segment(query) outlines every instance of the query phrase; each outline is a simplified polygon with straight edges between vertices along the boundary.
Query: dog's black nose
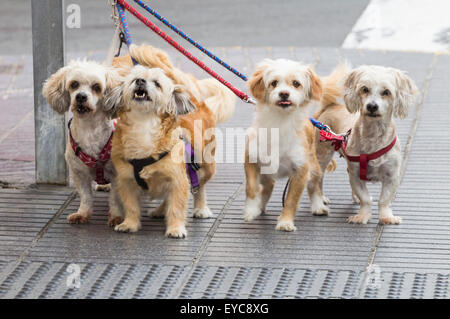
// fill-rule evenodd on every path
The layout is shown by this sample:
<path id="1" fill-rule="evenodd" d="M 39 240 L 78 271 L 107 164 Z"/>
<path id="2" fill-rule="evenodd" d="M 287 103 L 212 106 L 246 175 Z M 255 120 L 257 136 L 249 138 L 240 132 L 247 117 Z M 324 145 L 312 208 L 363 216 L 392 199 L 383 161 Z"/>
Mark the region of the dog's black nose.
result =
<path id="1" fill-rule="evenodd" d="M 285 91 L 279 93 L 279 97 L 283 100 L 287 100 L 289 97 L 289 93 L 287 92 L 283 92 Z"/>
<path id="2" fill-rule="evenodd" d="M 135 80 L 136 85 L 139 86 L 144 86 L 146 84 L 146 80 L 141 78 L 139 78 Z"/>
<path id="3" fill-rule="evenodd" d="M 367 105 L 367 110 L 371 113 L 375 113 L 378 109 L 379 108 L 377 104 L 373 102 L 372 102 L 368 104 Z"/>
<path id="4" fill-rule="evenodd" d="M 87 95 L 84 93 L 78 93 L 75 98 L 76 98 L 77 103 L 83 103 L 87 101 Z"/>

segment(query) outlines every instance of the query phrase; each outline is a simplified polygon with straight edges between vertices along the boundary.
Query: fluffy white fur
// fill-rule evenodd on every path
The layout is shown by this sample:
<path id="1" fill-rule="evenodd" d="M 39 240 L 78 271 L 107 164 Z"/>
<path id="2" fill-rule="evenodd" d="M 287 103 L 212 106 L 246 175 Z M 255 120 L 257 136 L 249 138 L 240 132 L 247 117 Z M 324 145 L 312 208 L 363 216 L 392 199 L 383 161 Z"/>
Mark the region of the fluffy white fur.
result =
<path id="1" fill-rule="evenodd" d="M 418 91 L 412 80 L 403 72 L 397 69 L 370 65 L 363 65 L 351 71 L 341 72 L 343 76 L 342 81 L 346 108 L 330 98 L 320 112 L 319 121 L 329 125 L 336 133 L 344 133 L 352 127 L 352 131 L 347 144 L 347 153 L 354 156 L 373 153 L 385 147 L 391 143 L 396 135 L 396 130 L 393 117 L 403 118 L 407 117 L 409 109 L 414 105 Z M 395 146 L 387 153 L 378 158 L 369 162 L 367 177 L 373 182 L 382 182 L 382 189 L 378 204 L 380 222 L 386 224 L 397 224 L 401 223 L 401 218 L 393 215 L 390 205 L 395 195 L 400 179 L 401 153 L 400 141 L 397 139 Z M 360 163 L 348 161 L 348 172 L 354 200 L 361 205 L 358 214 L 349 218 L 348 222 L 365 224 L 370 220 L 372 200 L 366 186 L 366 181 L 360 180 Z M 328 143 L 317 143 L 317 155 L 323 171 L 334 154 L 333 147 Z M 324 94 L 335 89 L 324 84 Z M 328 94 L 329 98 L 334 94 Z"/>
<path id="2" fill-rule="evenodd" d="M 83 60 L 84 61 L 73 61 L 53 74 L 44 84 L 42 93 L 54 110 L 61 114 L 71 110 L 73 114 L 71 129 L 72 136 L 85 153 L 96 158 L 107 142 L 113 130 L 112 118 L 115 110 L 109 107 L 105 102 L 104 96 L 119 84 L 119 76 L 114 69 L 102 65 L 96 62 Z M 73 223 L 84 223 L 88 221 L 93 211 L 93 196 L 91 184 L 95 179 L 95 169 L 87 166 L 76 156 L 68 139 L 66 147 L 65 157 L 72 175 L 73 180 L 80 197 L 80 205 L 78 211 L 68 216 L 68 222 Z M 110 195 L 110 216 L 120 216 L 120 205 L 117 201 L 113 190 Z M 112 162 L 108 161 L 105 167 L 105 178 L 112 181 L 115 174 Z"/>
<path id="3" fill-rule="evenodd" d="M 266 59 L 260 63 L 249 82 L 250 90 L 258 101 L 246 149 L 246 200 L 243 213 L 245 221 L 251 221 L 261 214 L 265 210 L 271 194 L 275 180 L 286 177 L 290 177 L 292 182 L 287 196 L 286 205 L 282 212 L 276 227 L 277 230 L 292 231 L 296 230 L 293 221 L 300 197 L 307 182 L 311 176 L 316 176 L 316 167 L 319 172 L 317 160 L 311 154 L 312 128 L 308 122 L 309 106 L 313 100 L 319 101 L 321 97 L 321 81 L 309 67 L 298 62 L 284 59 L 272 60 Z M 321 212 L 328 209 L 322 200 L 320 207 L 313 207 L 314 211 Z"/>

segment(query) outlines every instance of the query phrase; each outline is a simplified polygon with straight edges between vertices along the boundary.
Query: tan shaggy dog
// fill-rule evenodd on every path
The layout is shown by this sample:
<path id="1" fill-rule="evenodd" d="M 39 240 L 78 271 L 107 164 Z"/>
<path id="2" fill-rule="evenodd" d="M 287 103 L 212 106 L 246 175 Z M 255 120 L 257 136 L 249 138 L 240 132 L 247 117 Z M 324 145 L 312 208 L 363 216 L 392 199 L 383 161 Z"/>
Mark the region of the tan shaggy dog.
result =
<path id="1" fill-rule="evenodd" d="M 183 134 L 189 139 L 197 154 L 201 155 L 200 169 L 198 173 L 200 188 L 194 195 L 194 217 L 205 218 L 212 216 L 206 202 L 205 185 L 215 172 L 215 163 L 214 159 L 215 145 L 214 129 L 217 119 L 223 119 L 230 110 L 218 107 L 209 108 L 205 103 L 199 102 L 187 93 L 181 85 L 175 84 L 160 67 L 151 69 L 141 66 L 135 66 L 126 76 L 123 84 L 112 93 L 107 102 L 118 108 L 119 121 L 113 139 L 112 160 L 117 172 L 117 189 L 124 208 L 125 218 L 122 223 L 115 227 L 115 231 L 128 232 L 136 232 L 140 227 L 140 196 L 147 193 L 152 199 L 163 199 L 162 205 L 149 215 L 166 218 L 166 236 L 178 238 L 186 237 L 185 219 L 190 186 L 184 160 L 184 152 L 185 144 L 182 138 Z M 135 177 L 133 167 L 129 160 L 151 158 L 155 159 L 154 163 L 144 166 L 138 175 L 144 180 L 148 191 L 139 185 Z M 201 138 L 194 138 L 194 130 L 200 130 Z"/>
<path id="2" fill-rule="evenodd" d="M 314 101 L 320 101 L 322 97 L 322 81 L 309 67 L 298 62 L 283 59 L 273 60 L 267 59 L 260 63 L 249 81 L 249 87 L 252 94 L 258 101 L 252 126 L 253 133 L 249 133 L 249 137 L 246 147 L 245 163 L 246 185 L 246 198 L 245 207 L 243 212 L 245 220 L 250 221 L 264 212 L 271 195 L 276 179 L 289 177 L 290 183 L 285 203 L 276 226 L 276 230 L 295 231 L 294 220 L 300 198 L 306 186 L 311 200 L 311 210 L 313 214 L 322 215 L 328 212 L 327 200 L 322 196 L 318 181 L 321 180 L 322 174 L 316 155 L 314 140 L 314 129 L 309 120 L 309 106 Z M 271 156 L 263 155 L 261 149 L 270 150 Z M 264 132 L 270 137 L 263 141 Z M 332 164 L 330 170 L 334 169 Z"/>

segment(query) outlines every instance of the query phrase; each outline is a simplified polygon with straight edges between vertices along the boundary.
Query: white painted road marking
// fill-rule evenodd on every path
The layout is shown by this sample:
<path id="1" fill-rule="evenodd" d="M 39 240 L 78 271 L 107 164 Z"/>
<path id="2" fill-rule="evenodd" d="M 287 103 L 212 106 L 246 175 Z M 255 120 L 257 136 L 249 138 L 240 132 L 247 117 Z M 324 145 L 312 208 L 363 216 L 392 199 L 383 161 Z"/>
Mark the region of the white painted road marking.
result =
<path id="1" fill-rule="evenodd" d="M 379 49 L 407 51 L 442 52 L 450 52 L 450 0 L 372 0 L 358 20 L 352 30 L 347 36 L 342 46 L 344 48 Z"/>

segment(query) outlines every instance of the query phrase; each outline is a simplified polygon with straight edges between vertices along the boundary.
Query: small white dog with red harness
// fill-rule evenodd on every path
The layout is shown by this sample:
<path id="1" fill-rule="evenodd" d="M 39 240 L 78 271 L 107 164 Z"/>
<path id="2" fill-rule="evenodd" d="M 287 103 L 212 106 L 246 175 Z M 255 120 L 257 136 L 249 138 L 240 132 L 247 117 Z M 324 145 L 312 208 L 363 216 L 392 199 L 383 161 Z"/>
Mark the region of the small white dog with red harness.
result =
<path id="1" fill-rule="evenodd" d="M 56 112 L 63 114 L 71 109 L 74 117 L 69 121 L 68 136 L 65 157 L 76 188 L 80 197 L 80 205 L 77 211 L 68 216 L 68 223 L 87 223 L 93 212 L 93 204 L 92 181 L 96 181 L 98 185 L 106 185 L 112 183 L 109 201 L 110 215 L 108 222 L 112 227 L 123 220 L 121 206 L 115 193 L 114 186 L 114 168 L 110 159 L 112 134 L 114 129 L 114 124 L 112 120 L 115 110 L 106 105 L 104 95 L 112 89 L 120 84 L 120 78 L 117 72 L 111 67 L 107 67 L 96 62 L 83 60 L 84 61 L 73 61 L 53 74 L 44 84 L 42 93 L 50 105 Z"/>
<path id="2" fill-rule="evenodd" d="M 336 71 L 342 78 L 345 106 L 338 104 L 337 99 L 341 94 L 340 88 L 325 79 L 322 108 L 313 116 L 319 121 L 329 127 L 331 131 L 320 133 L 320 140 L 330 140 L 334 143 L 320 143 L 318 130 L 316 136 L 316 143 L 317 157 L 324 172 L 336 149 L 347 160 L 349 177 L 354 201 L 360 204 L 359 212 L 355 215 L 348 218 L 348 222 L 365 224 L 371 219 L 371 211 L 372 199 L 366 186 L 366 181 L 383 183 L 378 205 L 379 209 L 379 222 L 385 224 L 397 224 L 401 223 L 401 218 L 393 215 L 390 205 L 395 195 L 401 178 L 400 173 L 402 159 L 400 142 L 397 135 L 393 117 L 406 118 L 409 110 L 415 103 L 418 93 L 416 85 L 405 73 L 397 69 L 379 66 L 361 66 L 351 71 L 347 69 L 347 65 L 341 65 Z M 335 131 L 339 136 L 330 133 Z M 319 184 L 322 188 L 322 179 Z"/>

